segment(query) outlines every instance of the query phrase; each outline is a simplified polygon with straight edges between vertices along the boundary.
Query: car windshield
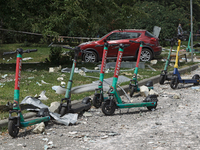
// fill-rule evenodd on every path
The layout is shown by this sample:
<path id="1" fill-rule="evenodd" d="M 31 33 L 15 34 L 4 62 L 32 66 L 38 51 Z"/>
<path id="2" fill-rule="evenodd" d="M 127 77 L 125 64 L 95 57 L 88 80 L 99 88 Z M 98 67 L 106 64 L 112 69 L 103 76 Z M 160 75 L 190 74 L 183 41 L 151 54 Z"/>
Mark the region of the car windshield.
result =
<path id="1" fill-rule="evenodd" d="M 101 40 L 109 34 L 111 33 L 109 31 L 109 33 L 100 38 L 100 40 Z"/>

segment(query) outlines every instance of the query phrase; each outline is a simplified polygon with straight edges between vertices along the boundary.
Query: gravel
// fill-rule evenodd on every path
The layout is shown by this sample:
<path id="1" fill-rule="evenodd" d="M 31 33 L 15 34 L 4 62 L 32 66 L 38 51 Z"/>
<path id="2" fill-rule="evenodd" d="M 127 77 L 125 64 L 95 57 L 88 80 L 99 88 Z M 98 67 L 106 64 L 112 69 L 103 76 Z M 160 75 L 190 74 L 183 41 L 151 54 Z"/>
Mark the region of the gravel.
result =
<path id="1" fill-rule="evenodd" d="M 0 149 L 19 150 L 17 149 L 30 150 L 52 149 L 67 150 L 113 150 L 111 149 L 120 150 L 152 150 L 150 149 L 159 150 L 181 150 L 190 149 L 195 150 L 200 149 L 200 113 L 199 97 L 200 86 L 196 86 L 195 90 L 192 84 L 179 84 L 178 89 L 174 90 L 170 88 L 168 81 L 164 85 L 154 84 L 154 90 L 159 93 L 157 109 L 153 111 L 148 111 L 147 108 L 136 108 L 116 110 L 114 116 L 105 116 L 100 109 L 93 108 L 88 112 L 91 114 L 80 117 L 75 125 L 67 126 L 57 124 L 53 121 L 51 121 L 42 134 L 35 134 L 31 132 L 34 126 L 20 130 L 19 136 L 14 139 L 7 134 L 9 133 L 2 133 L 0 136 Z M 195 74 L 199 74 L 200 70 L 199 68 L 190 74 L 184 75 L 184 77 L 190 78 Z M 142 101 L 145 97 L 134 97 L 134 101 Z M 124 95 L 121 99 L 125 100 Z M 178 94 L 180 96 L 173 96 Z"/>

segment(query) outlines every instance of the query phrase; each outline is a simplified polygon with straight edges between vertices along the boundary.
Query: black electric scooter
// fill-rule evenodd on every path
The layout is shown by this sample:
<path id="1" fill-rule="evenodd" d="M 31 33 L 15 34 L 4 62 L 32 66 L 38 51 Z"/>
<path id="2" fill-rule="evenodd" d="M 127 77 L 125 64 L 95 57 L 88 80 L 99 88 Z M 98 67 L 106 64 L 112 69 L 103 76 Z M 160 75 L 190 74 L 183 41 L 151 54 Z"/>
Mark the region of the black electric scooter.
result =
<path id="1" fill-rule="evenodd" d="M 65 98 L 61 99 L 61 102 L 59 108 L 59 112 L 61 115 L 61 117 L 65 115 L 67 113 L 79 113 L 84 111 L 88 111 L 91 107 L 91 98 L 87 97 L 86 97 L 82 100 L 83 101 L 78 103 L 72 104 L 71 103 L 71 94 L 72 82 L 74 71 L 76 64 L 79 52 L 80 53 L 91 53 L 88 51 L 83 51 L 79 48 L 81 47 L 75 47 L 75 48 L 63 46 L 63 48 L 69 49 L 74 51 L 75 53 L 75 54 L 71 71 L 70 78 L 68 82 L 66 91 Z"/>

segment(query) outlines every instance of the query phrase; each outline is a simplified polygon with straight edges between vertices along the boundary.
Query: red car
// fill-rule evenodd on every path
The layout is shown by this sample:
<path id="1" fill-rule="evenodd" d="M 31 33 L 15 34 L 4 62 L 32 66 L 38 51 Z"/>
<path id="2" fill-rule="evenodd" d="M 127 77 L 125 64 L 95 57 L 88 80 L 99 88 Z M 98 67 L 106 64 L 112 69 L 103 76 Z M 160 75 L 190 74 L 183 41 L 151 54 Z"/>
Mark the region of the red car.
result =
<path id="1" fill-rule="evenodd" d="M 161 54 L 162 50 L 162 48 L 159 44 L 159 39 L 152 34 L 145 30 L 126 29 L 124 30 L 115 30 L 107 34 L 97 41 L 88 42 L 80 44 L 79 47 L 83 50 L 91 51 L 93 53 L 88 53 L 81 55 L 83 61 L 88 62 L 97 62 L 102 59 L 103 51 L 103 47 L 94 47 L 97 45 L 103 45 L 104 43 L 104 39 L 107 39 L 108 43 L 113 44 L 111 43 L 116 43 L 131 44 L 130 46 L 124 49 L 123 59 L 127 59 L 132 60 L 137 58 L 137 54 L 139 49 L 139 44 L 137 43 L 133 43 L 129 42 L 129 40 L 140 41 L 144 41 L 145 43 L 149 43 L 154 45 L 155 46 L 150 46 L 144 45 L 141 54 L 141 61 L 149 61 L 156 56 Z M 107 59 L 117 59 L 118 49 L 113 49 L 113 47 L 109 47 L 108 50 Z"/>

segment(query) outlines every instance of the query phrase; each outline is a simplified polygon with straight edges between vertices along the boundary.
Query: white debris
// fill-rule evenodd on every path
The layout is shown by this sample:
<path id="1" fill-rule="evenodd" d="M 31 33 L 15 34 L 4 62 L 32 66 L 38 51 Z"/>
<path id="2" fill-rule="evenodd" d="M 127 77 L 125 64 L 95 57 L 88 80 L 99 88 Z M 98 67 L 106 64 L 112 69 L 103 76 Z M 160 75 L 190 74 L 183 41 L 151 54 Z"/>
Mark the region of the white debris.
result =
<path id="1" fill-rule="evenodd" d="M 44 122 L 39 123 L 41 124 L 37 124 L 37 125 L 33 130 L 32 132 L 36 134 L 37 134 L 41 133 L 45 131 L 45 126 Z"/>
<path id="2" fill-rule="evenodd" d="M 149 91 L 148 87 L 143 85 L 143 86 L 140 87 L 140 93 L 141 95 L 146 97 L 147 95 L 148 97 Z"/>

